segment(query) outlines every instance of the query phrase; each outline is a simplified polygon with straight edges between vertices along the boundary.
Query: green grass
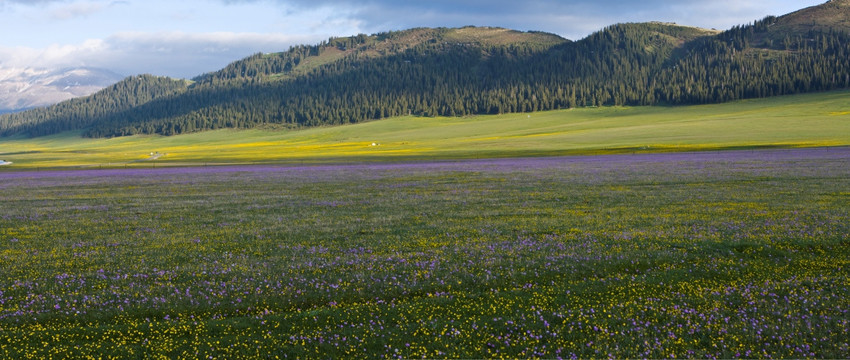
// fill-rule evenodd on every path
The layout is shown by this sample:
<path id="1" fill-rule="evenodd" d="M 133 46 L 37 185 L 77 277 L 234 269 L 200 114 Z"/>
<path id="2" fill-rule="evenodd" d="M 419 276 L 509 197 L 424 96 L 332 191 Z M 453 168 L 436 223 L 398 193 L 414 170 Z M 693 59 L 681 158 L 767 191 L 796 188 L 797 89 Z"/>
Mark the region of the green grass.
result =
<path id="1" fill-rule="evenodd" d="M 466 161 L 434 163 L 325 166 L 144 169 L 97 171 L 0 172 L 0 359 L 72 359 L 441 358 L 849 358 L 850 218 L 850 148 Z"/>
<path id="2" fill-rule="evenodd" d="M 145 160 L 152 151 L 168 154 L 155 162 L 160 165 L 187 165 L 233 163 L 341 162 L 345 161 L 474 158 L 634 152 L 658 152 L 760 147 L 850 146 L 850 93 L 843 91 L 742 101 L 715 105 L 672 107 L 625 107 L 591 108 L 522 114 L 444 118 L 400 117 L 347 126 L 317 128 L 302 130 L 224 130 L 169 137 L 139 136 L 109 139 L 83 139 L 76 133 L 37 138 L 0 138 L 0 158 L 14 162 L 14 168 L 78 166 L 153 166 Z"/>

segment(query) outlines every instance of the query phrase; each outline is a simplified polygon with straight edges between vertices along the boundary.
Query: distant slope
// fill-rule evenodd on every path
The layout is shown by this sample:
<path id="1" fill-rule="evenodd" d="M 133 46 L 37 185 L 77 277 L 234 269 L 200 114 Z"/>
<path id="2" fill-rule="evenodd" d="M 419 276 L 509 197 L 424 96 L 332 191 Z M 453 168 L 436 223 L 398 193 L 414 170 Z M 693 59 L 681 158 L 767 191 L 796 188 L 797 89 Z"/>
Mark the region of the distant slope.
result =
<path id="1" fill-rule="evenodd" d="M 753 98 L 850 88 L 850 21 L 850 0 L 833 0 L 822 5 L 809 8 L 780 17 L 770 16 L 749 25 L 735 27 L 714 37 L 701 39 L 688 44 L 683 55 L 659 73 L 658 82 L 663 85 L 656 93 L 660 95 L 659 101 L 677 104 L 716 103 L 739 99 Z"/>
<path id="2" fill-rule="evenodd" d="M 77 130 L 87 128 L 105 121 L 110 121 L 121 114 L 129 112 L 137 107 L 155 99 L 163 99 L 187 91 L 189 82 L 182 80 L 176 80 L 148 75 L 140 75 L 127 78 L 88 97 L 70 100 L 50 107 L 35 109 L 21 113 L 7 114 L 0 117 L 0 134 L 24 133 L 33 136 L 46 135 L 64 131 Z"/>
<path id="3" fill-rule="evenodd" d="M 73 68 L 50 71 L 29 68 L 25 69 L 15 68 L 0 68 L 0 113 L 18 111 L 38 107 L 51 105 L 74 98 L 90 95 L 121 80 L 123 77 L 107 70 L 90 68 Z"/>
<path id="4" fill-rule="evenodd" d="M 769 26 L 769 36 L 767 37 L 777 41 L 782 41 L 786 37 L 790 37 L 804 35 L 811 31 L 820 32 L 846 32 L 850 27 L 850 0 L 831 0 L 824 4 L 803 9 L 775 19 Z"/>
<path id="5" fill-rule="evenodd" d="M 0 138 L 0 158 L 15 163 L 8 169 L 80 166 L 140 167 L 240 163 L 304 163 L 474 158 L 710 150 L 775 147 L 850 146 L 850 113 L 847 106 L 848 91 L 834 92 L 777 97 L 719 104 L 670 107 L 664 106 L 591 108 L 520 114 L 487 115 L 483 116 L 417 118 L 406 116 L 359 124 L 288 131 L 274 130 L 221 130 L 171 136 L 139 136 L 104 139 L 81 138 L 74 133 L 35 138 Z M 150 153 L 163 154 L 153 162 Z"/>
<path id="6" fill-rule="evenodd" d="M 283 124 L 294 127 L 352 123 L 408 114 L 424 116 L 519 112 L 602 104 L 617 85 L 627 80 L 628 101 L 639 102 L 640 92 L 649 85 L 649 71 L 632 71 L 637 63 L 659 67 L 677 47 L 690 40 L 711 33 L 699 29 L 662 24 L 624 24 L 611 27 L 576 44 L 551 34 L 513 31 L 499 28 L 421 29 L 333 39 L 315 46 L 300 46 L 283 53 L 253 56 L 234 63 L 219 71 L 199 77 L 187 91 L 175 95 L 151 99 L 126 111 L 119 109 L 85 124 L 87 136 L 117 136 L 144 133 L 174 134 L 220 128 L 246 128 L 264 124 Z M 31 114 L 0 118 L 0 130 L 7 134 L 21 133 L 41 135 L 68 130 L 65 112 L 53 108 L 43 121 L 33 124 Z M 606 88 L 603 93 L 596 89 L 600 84 Z M 108 91 L 100 97 L 109 98 Z"/>
<path id="7" fill-rule="evenodd" d="M 269 123 L 292 128 L 353 123 L 404 115 L 431 117 L 510 113 L 606 105 L 699 104 L 846 88 L 850 87 L 850 36 L 848 0 L 837 0 L 780 17 L 771 17 L 721 32 L 663 23 L 621 24 L 610 26 L 575 43 L 550 34 L 493 28 L 419 29 L 332 39 L 314 46 L 299 46 L 277 54 L 259 54 L 233 63 L 222 70 L 199 77 L 191 84 L 174 84 L 147 77 L 148 89 L 164 88 L 137 102 L 106 100 L 127 95 L 119 89 L 106 90 L 90 102 L 53 107 L 45 111 L 0 116 L 0 134 L 44 135 L 67 130 L 84 130 L 84 136 L 107 137 L 141 134 L 177 134 L 224 128 L 251 128 Z"/>

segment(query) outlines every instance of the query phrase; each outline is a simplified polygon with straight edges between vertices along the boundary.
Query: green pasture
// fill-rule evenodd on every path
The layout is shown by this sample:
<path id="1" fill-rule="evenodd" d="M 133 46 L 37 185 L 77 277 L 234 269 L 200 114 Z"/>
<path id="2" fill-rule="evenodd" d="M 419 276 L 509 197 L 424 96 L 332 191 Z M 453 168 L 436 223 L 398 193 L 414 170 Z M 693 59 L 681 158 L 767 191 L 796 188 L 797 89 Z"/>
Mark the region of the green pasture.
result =
<path id="1" fill-rule="evenodd" d="M 454 118 L 399 117 L 354 125 L 293 130 L 269 129 L 213 131 L 172 137 L 138 136 L 107 139 L 85 139 L 74 133 L 38 138 L 0 138 L 0 159 L 12 161 L 15 168 L 56 167 L 123 167 L 236 163 L 338 162 L 356 160 L 405 160 L 427 158 L 465 158 L 707 150 L 760 147 L 810 147 L 850 145 L 850 93 L 843 91 L 742 101 L 713 105 L 673 107 L 623 107 L 589 108 L 534 113 Z M 150 153 L 164 154 L 152 162 Z"/>
<path id="2" fill-rule="evenodd" d="M 850 359 L 850 271 L 850 148 L 601 156 L 308 166 L 257 166 L 0 172 L 0 359 L 570 359 L 693 358 Z"/>

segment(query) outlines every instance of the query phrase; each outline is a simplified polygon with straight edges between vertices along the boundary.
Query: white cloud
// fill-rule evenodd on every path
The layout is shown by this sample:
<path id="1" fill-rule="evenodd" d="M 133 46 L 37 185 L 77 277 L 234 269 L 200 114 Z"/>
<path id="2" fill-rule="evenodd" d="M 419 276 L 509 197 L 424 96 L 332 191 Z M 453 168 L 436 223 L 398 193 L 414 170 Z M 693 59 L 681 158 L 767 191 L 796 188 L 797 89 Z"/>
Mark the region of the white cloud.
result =
<path id="1" fill-rule="evenodd" d="M 0 6 L 10 5 L 14 4 L 31 5 L 36 5 L 47 4 L 57 2 L 63 2 L 67 0 L 0 0 Z"/>
<path id="2" fill-rule="evenodd" d="M 105 8 L 109 6 L 109 4 L 100 2 L 79 2 L 77 3 L 73 3 L 55 8 L 50 11 L 50 17 L 54 20 L 66 20 L 91 15 L 101 11 Z"/>
<path id="3" fill-rule="evenodd" d="M 88 40 L 78 45 L 53 45 L 43 49 L 37 49 L 21 47 L 8 48 L 0 47 L 0 66 L 7 67 L 58 68 L 82 66 L 104 68 L 126 75 L 145 73 L 187 78 L 207 72 L 217 70 L 231 62 L 257 52 L 273 52 L 286 50 L 289 46 L 302 43 L 313 43 L 319 40 L 303 36 L 289 36 L 278 34 L 232 33 L 228 32 L 196 34 L 176 32 L 162 33 L 121 33 L 102 40 Z"/>
<path id="4" fill-rule="evenodd" d="M 48 68 L 82 66 L 86 65 L 85 60 L 96 56 L 103 53 L 106 47 L 103 41 L 99 40 L 88 40 L 81 44 L 77 45 L 52 45 L 44 49 L 38 49 L 23 47 L 0 47 L 0 66 L 9 67 L 21 67 Z"/>

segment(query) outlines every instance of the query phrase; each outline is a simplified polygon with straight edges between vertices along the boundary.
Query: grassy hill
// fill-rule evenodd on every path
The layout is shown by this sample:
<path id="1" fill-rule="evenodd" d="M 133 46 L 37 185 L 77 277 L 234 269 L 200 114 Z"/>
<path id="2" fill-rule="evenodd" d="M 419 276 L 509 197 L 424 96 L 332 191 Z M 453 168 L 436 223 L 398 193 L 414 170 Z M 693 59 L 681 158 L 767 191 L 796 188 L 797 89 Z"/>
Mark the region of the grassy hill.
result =
<path id="1" fill-rule="evenodd" d="M 576 42 L 548 33 L 516 31 L 492 27 L 424 28 L 329 39 L 319 44 L 295 46 L 281 53 L 253 55 L 188 82 L 146 75 L 131 77 L 92 96 L 26 112 L 0 115 L 0 137 L 53 135 L 72 132 L 83 137 L 102 138 L 158 134 L 167 136 L 228 129 L 278 129 L 327 131 L 325 127 L 388 120 L 416 130 L 423 123 L 462 123 L 475 116 L 500 115 L 483 119 L 517 119 L 518 114 L 569 109 L 618 108 L 663 105 L 715 104 L 738 100 L 850 89 L 850 0 L 835 0 L 779 17 L 772 16 L 722 32 L 659 22 L 612 25 Z M 447 146 L 455 157 L 468 150 L 477 154 L 504 149 L 510 153 L 515 138 L 505 138 L 506 145 L 479 140 L 461 144 L 428 144 L 429 148 L 399 147 L 396 151 L 417 156 L 440 155 Z M 547 135 L 542 143 L 518 147 L 533 153 L 565 152 L 564 145 L 546 146 L 553 137 Z M 272 161 L 303 156 L 315 158 L 299 149 L 282 148 L 286 155 L 269 156 Z M 645 146 L 641 144 L 614 144 L 607 138 L 592 144 L 609 148 Z M 609 116 L 606 110 L 587 110 L 587 116 Z M 568 139 L 571 151 L 579 151 L 580 140 Z M 544 126 L 527 118 L 518 126 Z M 340 154 L 320 147 L 330 158 Z M 200 161 L 204 156 L 191 156 L 183 160 Z M 733 124 L 738 131 L 747 124 Z"/>
<path id="2" fill-rule="evenodd" d="M 771 24 L 769 33 L 771 38 L 779 40 L 787 36 L 794 36 L 807 33 L 811 31 L 847 31 L 850 27 L 850 0 L 832 0 L 820 5 L 807 8 L 779 17 Z"/>
<path id="3" fill-rule="evenodd" d="M 198 77 L 190 84 L 151 78 L 148 93 L 159 94 L 136 104 L 109 100 L 133 97 L 138 86 L 128 84 L 106 90 L 91 99 L 30 112 L 0 117 L 0 135 L 23 134 L 37 137 L 75 129 L 89 137 L 108 137 L 147 134 L 173 135 L 226 128 L 255 128 L 272 124 L 295 128 L 349 124 L 409 115 L 429 117 L 516 113 L 597 106 L 622 106 L 717 103 L 740 99 L 850 88 L 850 65 L 843 59 L 850 50 L 850 34 L 829 32 L 782 39 L 783 49 L 766 49 L 756 39 L 770 32 L 767 20 L 721 32 L 658 22 L 612 25 L 575 43 L 550 34 L 481 27 L 418 29 L 332 39 L 313 46 L 298 46 L 281 53 L 256 55 L 230 64 L 222 70 Z M 823 46 L 811 47 L 810 36 Z"/>
<path id="4" fill-rule="evenodd" d="M 850 145 L 850 106 L 846 105 L 850 92 L 839 92 L 788 96 L 711 105 L 671 107 L 607 107 L 515 114 L 461 117 L 422 117 L 406 116 L 352 125 L 294 130 L 280 129 L 222 130 L 166 137 L 145 135 L 107 139 L 86 139 L 73 132 L 38 138 L 0 138 L 0 158 L 14 162 L 14 166 L 0 170 L 71 166 L 94 167 L 139 167 L 242 163 L 310 163 L 352 161 L 390 161 L 424 159 L 458 159 L 462 158 L 707 150 L 735 148 L 833 146 Z"/>

